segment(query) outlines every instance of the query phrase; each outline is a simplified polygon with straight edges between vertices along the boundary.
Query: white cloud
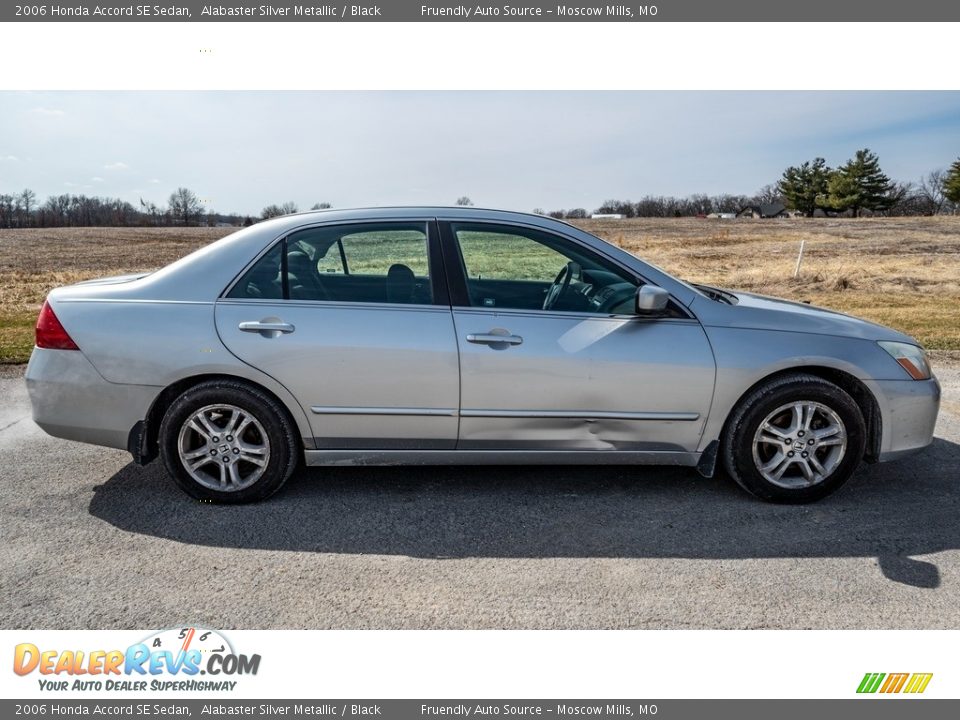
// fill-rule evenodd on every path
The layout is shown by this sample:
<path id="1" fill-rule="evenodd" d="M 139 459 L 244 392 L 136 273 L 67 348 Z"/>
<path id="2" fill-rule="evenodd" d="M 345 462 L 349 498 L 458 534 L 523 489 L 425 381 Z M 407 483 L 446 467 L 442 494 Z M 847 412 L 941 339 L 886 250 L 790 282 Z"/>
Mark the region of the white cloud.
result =
<path id="1" fill-rule="evenodd" d="M 161 181 L 157 178 L 153 178 L 148 181 L 148 182 L 152 184 L 159 184 Z"/>
<path id="2" fill-rule="evenodd" d="M 125 170 L 129 168 L 127 164 L 123 162 L 119 161 L 104 165 L 104 169 L 109 170 Z"/>
<path id="3" fill-rule="evenodd" d="M 31 110 L 32 113 L 44 116 L 52 117 L 57 116 L 61 116 L 65 115 L 64 110 L 41 107 L 36 107 Z"/>
<path id="4" fill-rule="evenodd" d="M 0 160 L 10 161 L 13 162 L 18 161 L 18 157 L 13 155 L 9 155 L 5 156 L 0 156 Z"/>
<path id="5" fill-rule="evenodd" d="M 103 177 L 95 176 L 91 178 L 92 183 L 93 182 L 101 183 L 105 181 L 104 180 Z"/>

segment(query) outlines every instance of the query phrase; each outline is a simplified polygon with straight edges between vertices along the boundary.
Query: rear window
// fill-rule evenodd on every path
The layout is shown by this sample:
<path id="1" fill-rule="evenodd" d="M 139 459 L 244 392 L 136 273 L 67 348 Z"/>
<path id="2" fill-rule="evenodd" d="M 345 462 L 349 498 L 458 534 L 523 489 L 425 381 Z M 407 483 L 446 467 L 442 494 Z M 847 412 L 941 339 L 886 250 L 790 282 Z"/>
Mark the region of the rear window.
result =
<path id="1" fill-rule="evenodd" d="M 227 295 L 231 298 L 266 299 L 275 299 L 279 300 L 284 299 L 281 263 L 283 242 L 277 244 L 250 268 L 233 287 Z"/>

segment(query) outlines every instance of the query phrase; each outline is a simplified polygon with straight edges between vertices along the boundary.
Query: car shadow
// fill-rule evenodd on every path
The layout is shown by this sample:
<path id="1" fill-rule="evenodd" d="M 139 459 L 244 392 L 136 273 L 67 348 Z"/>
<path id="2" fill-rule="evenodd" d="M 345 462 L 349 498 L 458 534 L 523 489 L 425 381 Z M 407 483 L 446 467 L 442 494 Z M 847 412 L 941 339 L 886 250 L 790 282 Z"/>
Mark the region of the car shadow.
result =
<path id="1" fill-rule="evenodd" d="M 817 504 L 802 506 L 771 505 L 755 500 L 724 479 L 705 480 L 691 470 L 678 468 L 582 467 L 342 467 L 300 470 L 280 493 L 262 504 L 239 506 L 204 504 L 188 498 L 168 480 L 160 462 L 144 467 L 129 464 L 96 489 L 89 509 L 92 515 L 126 531 L 193 544 L 223 547 L 325 553 L 401 555 L 423 558 L 503 557 L 507 558 L 578 557 L 726 559 L 874 557 L 887 579 L 921 588 L 936 588 L 941 581 L 937 566 L 915 557 L 960 547 L 960 493 L 957 488 L 960 445 L 939 439 L 925 453 L 900 462 L 862 467 L 844 489 Z"/>

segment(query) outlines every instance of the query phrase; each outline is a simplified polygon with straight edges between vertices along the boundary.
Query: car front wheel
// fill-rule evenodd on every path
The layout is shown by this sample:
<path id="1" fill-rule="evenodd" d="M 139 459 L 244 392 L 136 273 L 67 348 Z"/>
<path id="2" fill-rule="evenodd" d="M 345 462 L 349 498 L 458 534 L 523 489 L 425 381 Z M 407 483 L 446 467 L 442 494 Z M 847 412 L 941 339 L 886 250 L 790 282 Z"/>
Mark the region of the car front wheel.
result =
<path id="1" fill-rule="evenodd" d="M 723 450 L 725 467 L 733 479 L 746 490 L 763 499 L 775 502 L 798 503 L 815 501 L 837 490 L 850 478 L 863 456 L 866 438 L 865 423 L 859 406 L 842 388 L 819 377 L 805 374 L 794 374 L 778 378 L 758 388 L 742 401 L 730 419 L 724 435 Z"/>
<path id="2" fill-rule="evenodd" d="M 273 398 L 256 388 L 234 381 L 211 381 L 190 388 L 175 400 L 164 415 L 159 433 L 161 455 L 168 471 L 180 488 L 195 498 L 223 503 L 241 503 L 262 500 L 276 492 L 288 479 L 296 467 L 299 455 L 297 441 L 283 410 Z"/>

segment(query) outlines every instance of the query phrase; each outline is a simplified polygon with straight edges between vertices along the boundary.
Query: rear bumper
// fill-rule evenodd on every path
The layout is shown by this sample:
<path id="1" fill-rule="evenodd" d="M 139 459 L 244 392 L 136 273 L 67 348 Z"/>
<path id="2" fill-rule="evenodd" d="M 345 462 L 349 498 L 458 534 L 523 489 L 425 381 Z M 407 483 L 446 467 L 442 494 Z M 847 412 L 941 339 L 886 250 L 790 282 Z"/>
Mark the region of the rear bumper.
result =
<path id="1" fill-rule="evenodd" d="M 144 419 L 150 406 L 162 389 L 158 387 L 110 383 L 103 378 L 81 351 L 53 350 L 34 348 L 26 372 L 26 383 L 31 403 L 34 422 L 46 432 L 55 437 L 126 450 L 131 430 L 137 422 Z"/>
<path id="2" fill-rule="evenodd" d="M 901 381 L 876 381 L 882 424 L 882 434 L 879 461 L 884 462 L 908 456 L 930 445 L 932 441 L 940 403 L 941 391 L 938 381 L 934 377 L 926 381 L 905 380 Z"/>

